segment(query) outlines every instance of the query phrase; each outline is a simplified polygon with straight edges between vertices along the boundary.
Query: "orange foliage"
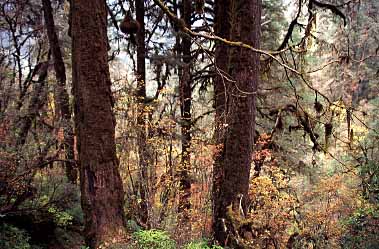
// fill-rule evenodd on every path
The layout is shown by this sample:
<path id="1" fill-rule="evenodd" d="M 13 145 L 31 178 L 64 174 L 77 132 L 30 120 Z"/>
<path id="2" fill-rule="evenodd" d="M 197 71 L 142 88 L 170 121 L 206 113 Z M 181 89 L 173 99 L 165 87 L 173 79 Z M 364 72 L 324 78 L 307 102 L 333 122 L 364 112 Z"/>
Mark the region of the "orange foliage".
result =
<path id="1" fill-rule="evenodd" d="M 317 246 L 332 248 L 338 248 L 341 238 L 345 231 L 340 221 L 352 214 L 352 213 L 358 205 L 357 194 L 351 187 L 346 184 L 346 179 L 338 174 L 321 180 L 309 191 L 304 193 L 302 207 L 299 214 L 298 221 L 299 237 L 303 238 L 312 239 Z"/>
<path id="2" fill-rule="evenodd" d="M 249 218 L 253 235 L 248 244 L 257 248 L 284 248 L 289 237 L 289 231 L 294 221 L 293 214 L 293 210 L 296 201 L 294 197 L 285 190 L 287 187 L 287 181 L 278 167 L 273 166 L 269 167 L 265 167 L 266 175 L 257 177 L 251 181 L 250 190 L 251 207 L 250 209 Z"/>

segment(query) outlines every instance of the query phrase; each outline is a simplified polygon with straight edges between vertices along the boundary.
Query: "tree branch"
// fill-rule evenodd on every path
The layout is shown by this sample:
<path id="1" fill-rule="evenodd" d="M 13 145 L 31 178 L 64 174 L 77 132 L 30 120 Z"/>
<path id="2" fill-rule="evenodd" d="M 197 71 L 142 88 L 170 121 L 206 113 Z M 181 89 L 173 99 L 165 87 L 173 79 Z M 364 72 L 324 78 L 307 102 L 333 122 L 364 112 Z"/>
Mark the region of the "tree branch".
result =
<path id="1" fill-rule="evenodd" d="M 153 0 L 156 5 L 158 5 L 169 18 L 181 31 L 192 37 L 199 37 L 207 39 L 207 40 L 216 41 L 229 45 L 229 46 L 245 48 L 257 53 L 265 55 L 271 58 L 283 67 L 296 74 L 301 75 L 302 73 L 291 67 L 281 62 L 276 56 L 277 55 L 287 50 L 287 49 L 276 51 L 270 51 L 258 49 L 252 46 L 242 42 L 238 41 L 231 41 L 215 35 L 213 34 L 208 34 L 195 32 L 187 28 L 183 20 L 178 18 L 175 14 L 171 12 L 167 6 L 160 0 Z"/>

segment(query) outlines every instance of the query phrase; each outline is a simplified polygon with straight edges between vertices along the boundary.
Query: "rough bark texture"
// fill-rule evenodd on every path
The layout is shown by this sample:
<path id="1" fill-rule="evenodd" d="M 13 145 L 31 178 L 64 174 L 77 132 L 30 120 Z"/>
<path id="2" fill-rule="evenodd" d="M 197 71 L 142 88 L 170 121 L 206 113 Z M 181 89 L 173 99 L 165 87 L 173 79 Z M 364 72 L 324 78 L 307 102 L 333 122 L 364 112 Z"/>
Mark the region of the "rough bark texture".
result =
<path id="1" fill-rule="evenodd" d="M 255 94 L 257 87 L 259 75 L 259 55 L 242 48 L 232 47 L 226 48 L 225 45 L 217 44 L 216 55 L 216 64 L 221 70 L 226 71 L 235 82 L 226 80 L 219 76 L 215 79 L 215 95 L 216 117 L 222 125 L 217 129 L 216 139 L 221 145 L 221 151 L 216 157 L 214 173 L 214 186 L 213 190 L 214 208 L 213 226 L 215 239 L 222 245 L 226 244 L 235 248 L 239 247 L 238 242 L 233 241 L 234 233 L 228 212 L 228 206 L 234 211 L 246 213 L 246 204 L 248 200 L 249 177 L 251 165 L 254 140 L 255 118 Z M 260 31 L 261 0 L 217 0 L 216 5 L 216 24 L 215 28 L 217 35 L 249 44 L 259 49 Z"/>
<path id="2" fill-rule="evenodd" d="M 224 178 L 224 170 L 222 153 L 224 144 L 224 123 L 226 123 L 225 115 L 227 95 L 225 95 L 227 86 L 227 79 L 222 76 L 228 74 L 228 63 L 229 59 L 228 48 L 227 44 L 220 43 L 216 45 L 215 54 L 215 62 L 216 76 L 214 79 L 214 106 L 216 111 L 215 114 L 215 132 L 214 136 L 215 142 L 218 147 L 218 150 L 214 157 L 213 178 L 212 198 L 213 202 L 213 229 L 215 233 L 219 228 L 217 227 L 222 225 L 218 220 L 221 216 L 220 212 L 221 202 L 220 198 L 221 184 Z M 229 14 L 230 4 L 230 0 L 217 0 L 215 3 L 215 34 L 223 38 L 230 38 L 230 18 Z"/>
<path id="3" fill-rule="evenodd" d="M 67 161 L 65 165 L 66 169 L 66 174 L 69 181 L 76 184 L 77 176 L 77 171 L 75 167 L 74 159 L 74 140 L 73 129 L 71 123 L 71 118 L 72 112 L 70 108 L 69 100 L 69 96 L 66 89 L 66 72 L 62 54 L 60 48 L 58 37 L 56 32 L 55 27 L 52 9 L 50 0 L 42 0 L 45 24 L 47 30 L 47 34 L 49 42 L 50 50 L 53 57 L 55 74 L 57 81 L 55 94 L 56 104 L 58 108 L 62 126 L 64 137 L 63 143 Z"/>
<path id="4" fill-rule="evenodd" d="M 115 120 L 112 109 L 113 105 L 110 76 L 107 60 L 107 11 L 105 1 L 101 0 L 71 0 L 72 22 L 72 57 L 75 106 L 75 121 L 78 138 L 78 147 L 80 170 L 81 199 L 84 216 L 86 241 L 90 248 L 97 248 L 101 245 L 121 239 L 124 234 L 124 214 L 123 210 L 124 198 L 123 186 L 118 169 L 118 160 L 116 155 L 115 138 Z"/>
<path id="5" fill-rule="evenodd" d="M 140 218 L 142 223 L 148 227 L 149 227 L 149 186 L 148 171 L 149 157 L 147 145 L 146 123 L 146 119 L 147 113 L 145 112 L 146 94 L 146 79 L 145 58 L 146 54 L 145 41 L 145 21 L 144 23 L 145 13 L 144 0 L 136 0 L 136 19 L 140 26 L 140 28 L 137 34 L 137 80 L 138 88 L 137 95 L 139 102 L 138 122 L 138 126 L 140 130 L 139 141 L 139 151 L 140 173 L 139 191 L 141 196 L 140 211 Z"/>
<path id="6" fill-rule="evenodd" d="M 181 71 L 182 73 L 180 77 L 180 96 L 181 114 L 182 152 L 181 165 L 178 170 L 180 186 L 179 203 L 178 209 L 180 222 L 182 226 L 190 226 L 189 222 L 190 216 L 190 210 L 191 206 L 190 202 L 191 192 L 191 183 L 189 174 L 191 169 L 191 159 L 190 155 L 191 137 L 191 109 L 192 101 L 191 97 L 192 93 L 191 84 L 191 38 L 185 34 L 182 38 L 181 47 L 181 51 L 183 58 L 183 66 Z M 191 28 L 192 3 L 190 0 L 183 0 L 182 5 L 182 18 L 188 28 Z"/>

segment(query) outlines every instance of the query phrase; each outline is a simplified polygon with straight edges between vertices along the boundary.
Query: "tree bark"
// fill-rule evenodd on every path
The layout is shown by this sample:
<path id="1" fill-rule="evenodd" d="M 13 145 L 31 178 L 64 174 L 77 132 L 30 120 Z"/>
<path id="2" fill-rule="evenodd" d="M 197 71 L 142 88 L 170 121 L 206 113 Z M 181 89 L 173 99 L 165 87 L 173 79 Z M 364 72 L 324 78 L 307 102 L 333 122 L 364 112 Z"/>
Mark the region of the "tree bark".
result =
<path id="1" fill-rule="evenodd" d="M 221 145 L 220 153 L 215 156 L 213 196 L 214 200 L 213 227 L 215 239 L 222 245 L 227 245 L 239 248 L 238 241 L 232 239 L 236 235 L 228 213 L 228 208 L 231 207 L 233 211 L 240 213 L 246 213 L 248 198 L 249 180 L 254 140 L 255 118 L 255 93 L 257 89 L 259 74 L 259 54 L 239 47 L 225 47 L 225 45 L 217 44 L 216 53 L 216 66 L 220 65 L 220 69 L 228 73 L 235 82 L 218 76 L 215 80 L 215 95 L 216 117 L 221 125 L 216 132 L 216 139 Z M 260 38 L 261 0 L 250 0 L 246 1 L 240 0 L 217 0 L 216 5 L 216 23 L 215 29 L 218 35 L 233 40 L 237 40 L 259 48 Z"/>
<path id="2" fill-rule="evenodd" d="M 228 75 L 229 49 L 227 45 L 223 43 L 217 43 L 215 50 L 215 67 L 216 75 L 214 79 L 214 106 L 216 111 L 215 114 L 215 130 L 214 139 L 217 146 L 217 151 L 214 156 L 213 179 L 212 193 L 213 221 L 212 227 L 215 240 L 219 240 L 223 244 L 225 234 L 221 237 L 220 231 L 223 231 L 224 227 L 222 220 L 225 215 L 222 212 L 222 200 L 220 197 L 221 186 L 224 180 L 224 160 L 223 156 L 224 140 L 224 125 L 226 121 L 225 115 L 227 98 L 226 94 L 228 85 L 226 76 Z M 231 19 L 229 15 L 230 4 L 230 0 L 215 0 L 215 24 L 214 28 L 215 34 L 223 38 L 228 39 L 230 38 L 230 31 L 231 27 L 230 23 Z"/>
<path id="3" fill-rule="evenodd" d="M 192 104 L 191 73 L 191 65 L 192 61 L 191 56 L 191 38 L 187 35 L 184 34 L 182 38 L 181 47 L 181 51 L 183 58 L 183 66 L 181 72 L 179 89 L 180 89 L 181 120 L 181 134 L 182 136 L 181 141 L 182 145 L 181 164 L 178 170 L 180 187 L 179 191 L 179 204 L 178 208 L 179 216 L 179 223 L 182 227 L 186 226 L 186 227 L 190 226 L 190 210 L 191 206 L 190 202 L 191 192 L 191 182 L 190 178 L 191 164 L 190 148 L 191 144 L 191 108 Z M 191 28 L 191 24 L 192 4 L 191 0 L 182 0 L 182 18 L 184 21 L 187 28 Z"/>
<path id="4" fill-rule="evenodd" d="M 50 0 L 42 0 L 43 9 L 46 29 L 50 47 L 50 50 L 53 57 L 55 74 L 57 81 L 55 94 L 56 104 L 58 108 L 59 112 L 59 116 L 61 120 L 64 138 L 63 144 L 66 155 L 65 155 L 67 162 L 65 163 L 66 173 L 67 178 L 70 182 L 75 184 L 77 179 L 77 171 L 75 167 L 74 148 L 74 140 L 73 129 L 71 123 L 71 118 L 72 112 L 70 108 L 69 100 L 69 96 L 66 89 L 66 72 L 62 54 L 60 48 L 59 42 L 55 27 L 53 14 Z"/>
<path id="5" fill-rule="evenodd" d="M 81 200 L 84 217 L 86 242 L 90 248 L 95 248 L 122 239 L 125 234 L 124 225 L 124 194 L 122 182 L 118 169 L 118 159 L 116 155 L 115 136 L 115 120 L 112 109 L 113 101 L 111 90 L 111 83 L 107 58 L 107 13 L 106 2 L 102 0 L 71 0 L 72 22 L 72 50 L 73 80 L 75 103 L 75 122 L 78 138 L 77 147 L 79 156 L 80 172 Z"/>
<path id="6" fill-rule="evenodd" d="M 147 114 L 145 110 L 145 103 L 147 102 L 146 95 L 146 74 L 145 59 L 146 55 L 145 38 L 145 21 L 144 23 L 145 13 L 144 0 L 136 0 L 136 21 L 140 24 L 140 28 L 137 34 L 137 88 L 137 96 L 139 104 L 138 119 L 138 127 L 140 132 L 139 139 L 139 149 L 140 175 L 139 190 L 141 199 L 140 208 L 140 218 L 142 223 L 148 227 L 149 227 L 149 183 L 148 171 L 149 161 L 149 156 L 148 152 L 147 143 L 146 122 Z"/>

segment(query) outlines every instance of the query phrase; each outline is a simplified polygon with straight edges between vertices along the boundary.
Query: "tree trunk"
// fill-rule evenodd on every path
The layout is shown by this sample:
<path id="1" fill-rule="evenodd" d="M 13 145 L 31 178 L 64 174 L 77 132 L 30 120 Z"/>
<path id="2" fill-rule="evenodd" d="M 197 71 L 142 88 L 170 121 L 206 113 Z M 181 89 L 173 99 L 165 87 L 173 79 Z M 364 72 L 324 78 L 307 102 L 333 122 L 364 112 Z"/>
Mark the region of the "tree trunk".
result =
<path id="1" fill-rule="evenodd" d="M 115 136 L 115 119 L 113 113 L 113 100 L 111 90 L 111 83 L 107 59 L 107 13 L 106 2 L 102 0 L 71 0 L 72 20 L 72 50 L 73 80 L 75 103 L 75 121 L 78 138 L 77 146 L 79 155 L 81 196 L 82 208 L 84 213 L 85 233 L 86 241 L 90 248 L 97 248 L 101 245 L 105 245 L 112 241 L 120 240 L 124 235 L 124 194 L 122 182 L 118 169 L 118 160 L 116 155 Z"/>
<path id="2" fill-rule="evenodd" d="M 191 38 L 187 35 L 183 35 L 181 45 L 181 51 L 183 58 L 183 66 L 181 72 L 179 89 L 180 89 L 181 120 L 182 147 L 181 165 L 178 170 L 180 186 L 179 193 L 179 205 L 178 209 L 179 215 L 179 223 L 182 227 L 186 226 L 188 228 L 190 225 L 190 210 L 191 206 L 190 202 L 191 192 L 191 183 L 190 179 L 191 161 L 190 153 L 191 139 L 191 109 L 192 101 L 191 97 L 192 93 L 191 84 Z M 191 28 L 191 22 L 192 4 L 191 0 L 183 0 L 182 5 L 182 18 L 188 28 Z"/>
<path id="3" fill-rule="evenodd" d="M 218 149 L 214 156 L 213 179 L 212 193 L 213 209 L 213 229 L 215 238 L 219 230 L 223 228 L 223 224 L 218 220 L 222 217 L 221 210 L 222 201 L 220 198 L 221 185 L 224 180 L 223 148 L 224 144 L 224 124 L 226 123 L 225 114 L 226 106 L 225 106 L 227 98 L 226 99 L 227 78 L 223 75 L 228 74 L 229 50 L 228 46 L 223 43 L 217 43 L 215 50 L 215 63 L 216 75 L 214 79 L 214 106 L 216 111 L 215 114 L 215 128 L 214 139 Z M 230 38 L 230 18 L 229 14 L 230 4 L 230 0 L 217 0 L 215 3 L 215 27 L 214 25 L 215 34 L 226 39 Z"/>
<path id="4" fill-rule="evenodd" d="M 213 194 L 214 202 L 213 227 L 215 239 L 222 245 L 232 245 L 234 249 L 239 247 L 238 242 L 233 239 L 238 231 L 234 231 L 228 213 L 228 208 L 231 207 L 233 211 L 240 213 L 246 213 L 248 197 L 249 180 L 254 140 L 255 118 L 255 93 L 257 89 L 259 74 L 259 54 L 237 47 L 226 47 L 221 44 L 217 44 L 216 53 L 216 66 L 220 66 L 220 69 L 228 73 L 235 82 L 218 76 L 215 80 L 215 95 L 216 117 L 220 125 L 217 130 L 216 139 L 221 145 L 220 152 L 215 156 Z M 241 1 L 219 0 L 216 3 L 216 23 L 215 29 L 218 35 L 233 40 L 245 42 L 259 49 L 260 33 L 261 1 L 257 0 Z"/>
<path id="5" fill-rule="evenodd" d="M 138 127 L 140 132 L 138 145 L 139 147 L 140 176 L 139 189 L 141 199 L 140 208 L 140 218 L 142 223 L 148 227 L 149 217 L 148 207 L 149 201 L 149 182 L 148 173 L 149 157 L 148 150 L 147 146 L 146 119 L 147 114 L 145 110 L 146 96 L 146 75 L 145 58 L 146 54 L 145 41 L 145 21 L 144 23 L 145 13 L 144 0 L 136 0 L 136 19 L 140 26 L 139 32 L 137 34 L 137 83 L 138 85 L 137 96 L 139 104 L 138 119 Z"/>
<path id="6" fill-rule="evenodd" d="M 48 73 L 49 61 L 45 61 L 40 63 L 34 68 L 39 68 L 37 72 L 38 76 L 38 80 L 33 84 L 33 89 L 30 95 L 31 95 L 28 105 L 26 108 L 26 115 L 21 116 L 17 122 L 18 130 L 16 140 L 16 151 L 20 152 L 21 148 L 25 145 L 30 128 L 31 130 L 33 120 L 37 117 L 40 110 L 46 102 L 47 97 L 46 80 Z"/>
<path id="7" fill-rule="evenodd" d="M 77 171 L 74 167 L 75 163 L 74 162 L 74 140 L 73 129 L 71 123 L 71 116 L 72 112 L 70 108 L 69 100 L 69 96 L 66 89 L 66 72 L 62 54 L 60 49 L 58 37 L 56 32 L 55 27 L 51 4 L 51 0 L 42 0 L 43 9 L 46 29 L 50 47 L 54 62 L 54 68 L 56 76 L 57 82 L 55 94 L 56 104 L 58 108 L 64 135 L 64 140 L 63 142 L 67 161 L 65 165 L 66 169 L 66 173 L 68 180 L 72 183 L 76 184 L 77 175 Z"/>

